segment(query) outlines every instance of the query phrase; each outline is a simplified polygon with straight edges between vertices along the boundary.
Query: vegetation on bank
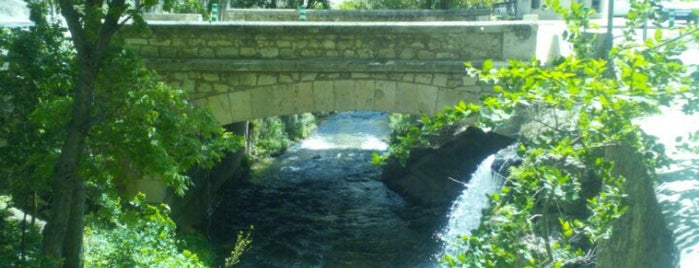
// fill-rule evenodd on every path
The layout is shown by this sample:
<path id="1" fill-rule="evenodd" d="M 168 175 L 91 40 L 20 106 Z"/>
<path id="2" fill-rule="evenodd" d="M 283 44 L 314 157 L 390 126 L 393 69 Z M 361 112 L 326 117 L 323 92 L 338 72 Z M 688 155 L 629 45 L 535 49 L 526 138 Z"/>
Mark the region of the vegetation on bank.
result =
<path id="1" fill-rule="evenodd" d="M 272 157 L 282 154 L 293 142 L 308 136 L 316 128 L 316 115 L 309 113 L 284 116 L 276 116 L 251 120 L 249 130 L 249 151 L 250 155 L 257 158 Z"/>
<path id="2" fill-rule="evenodd" d="M 674 60 L 683 50 L 687 42 L 698 42 L 699 34 L 695 25 L 677 30 L 683 38 L 668 38 L 659 26 L 653 36 L 640 44 L 636 43 L 634 33 L 648 16 L 655 13 L 648 1 L 639 2 L 629 17 L 623 40 L 610 51 L 607 59 L 598 59 L 595 44 L 595 36 L 586 33 L 595 26 L 589 20 L 592 11 L 574 2 L 569 10 L 552 3 L 565 17 L 569 27 L 563 37 L 573 44 L 574 54 L 545 66 L 536 60 L 524 61 L 510 60 L 508 67 L 496 68 L 487 60 L 479 70 L 467 64 L 469 75 L 477 76 L 483 85 L 494 88 L 494 94 L 484 97 L 481 104 L 461 103 L 432 118 L 423 117 L 420 125 L 410 127 L 389 149 L 389 155 L 375 155 L 375 161 L 380 162 L 394 156 L 404 163 L 412 149 L 431 145 L 430 137 L 466 119 L 476 119 L 477 126 L 490 130 L 505 125 L 514 117 L 525 113 L 529 120 L 518 137 L 520 145 L 518 155 L 524 160 L 520 166 L 512 168 L 502 189 L 490 197 L 490 208 L 485 211 L 479 227 L 456 243 L 462 245 L 462 252 L 443 258 L 444 263 L 456 267 L 572 267 L 594 263 L 599 253 L 599 245 L 613 236 L 613 227 L 616 221 L 626 213 L 624 184 L 641 183 L 635 178 L 626 178 L 613 172 L 615 164 L 601 156 L 603 151 L 628 146 L 644 157 L 645 168 L 652 173 L 658 168 L 669 163 L 663 147 L 634 124 L 634 120 L 660 112 L 661 106 L 682 105 L 686 113 L 698 110 L 699 86 L 686 75 L 686 67 Z M 577 204 L 584 209 L 576 213 L 564 213 L 571 204 Z"/>
<path id="3" fill-rule="evenodd" d="M 112 1 L 102 6 L 102 2 L 61 0 L 55 3 L 66 20 L 69 34 L 59 24 L 47 20 L 48 2 L 27 0 L 35 26 L 24 29 L 0 29 L 0 114 L 0 194 L 12 195 L 17 207 L 47 221 L 42 236 L 36 236 L 26 225 L 1 218 L 2 232 L 21 238 L 20 243 L 3 243 L 3 262 L 36 267 L 76 267 L 83 263 L 93 266 L 155 266 L 165 263 L 199 266 L 208 265 L 204 259 L 183 249 L 192 246 L 176 236 L 174 226 L 165 207 L 143 203 L 142 197 L 129 197 L 124 189 L 135 180 L 145 177 L 158 178 L 181 196 L 193 183 L 186 173 L 194 167 L 210 168 L 227 153 L 239 150 L 242 146 L 242 138 L 225 131 L 208 111 L 190 102 L 185 92 L 165 85 L 132 54 L 127 50 L 117 35 L 121 15 L 129 15 L 139 24 L 141 9 L 128 5 L 123 1 Z M 142 2 L 142 8 L 149 8 L 154 2 Z"/>
<path id="4" fill-rule="evenodd" d="M 416 0 L 377 0 L 373 1 L 353 0 L 342 1 L 338 9 L 349 10 L 374 9 L 444 9 L 442 10 L 451 9 L 482 8 L 490 8 L 495 3 L 502 2 L 498 0 Z"/>

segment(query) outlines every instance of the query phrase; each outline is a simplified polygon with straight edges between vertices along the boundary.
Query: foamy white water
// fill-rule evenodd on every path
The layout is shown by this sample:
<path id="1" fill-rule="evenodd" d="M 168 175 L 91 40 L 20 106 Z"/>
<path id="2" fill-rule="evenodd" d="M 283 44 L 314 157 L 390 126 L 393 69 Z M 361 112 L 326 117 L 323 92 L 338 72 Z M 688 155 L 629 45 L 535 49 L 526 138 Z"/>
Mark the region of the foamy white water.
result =
<path id="1" fill-rule="evenodd" d="M 363 112 L 343 112 L 332 115 L 323 122 L 314 133 L 302 141 L 299 148 L 313 150 L 344 149 L 359 148 L 363 150 L 370 150 L 383 151 L 388 148 L 388 141 L 390 130 L 388 126 L 388 118 L 385 113 L 361 111 Z M 363 122 L 358 124 L 357 119 Z"/>
<path id="2" fill-rule="evenodd" d="M 502 184 L 502 179 L 498 176 L 493 176 L 491 167 L 496 155 L 491 155 L 481 162 L 474 173 L 472 175 L 463 192 L 454 203 L 449 213 L 448 224 L 441 237 L 445 242 L 443 254 L 455 255 L 464 249 L 462 244 L 457 243 L 462 235 L 467 235 L 480 224 L 480 220 L 482 216 L 482 210 L 488 207 L 488 196 L 498 190 Z"/>

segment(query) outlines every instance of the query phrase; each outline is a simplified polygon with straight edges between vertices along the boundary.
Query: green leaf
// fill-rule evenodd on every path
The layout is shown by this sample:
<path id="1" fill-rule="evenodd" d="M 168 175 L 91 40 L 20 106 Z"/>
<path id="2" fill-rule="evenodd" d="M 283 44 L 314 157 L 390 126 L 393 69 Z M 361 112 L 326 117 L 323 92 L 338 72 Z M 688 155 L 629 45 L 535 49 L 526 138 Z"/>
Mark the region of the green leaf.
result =
<path id="1" fill-rule="evenodd" d="M 561 219 L 559 219 L 564 237 L 568 237 L 572 236 L 573 232 L 573 230 L 569 222 L 565 220 Z"/>
<path id="2" fill-rule="evenodd" d="M 662 40 L 663 32 L 662 34 L 662 29 L 661 27 L 657 27 L 654 33 L 654 38 L 656 42 L 661 42 Z"/>
<path id="3" fill-rule="evenodd" d="M 493 63 L 491 59 L 488 59 L 483 62 L 482 67 L 483 73 L 489 73 L 493 68 Z"/>

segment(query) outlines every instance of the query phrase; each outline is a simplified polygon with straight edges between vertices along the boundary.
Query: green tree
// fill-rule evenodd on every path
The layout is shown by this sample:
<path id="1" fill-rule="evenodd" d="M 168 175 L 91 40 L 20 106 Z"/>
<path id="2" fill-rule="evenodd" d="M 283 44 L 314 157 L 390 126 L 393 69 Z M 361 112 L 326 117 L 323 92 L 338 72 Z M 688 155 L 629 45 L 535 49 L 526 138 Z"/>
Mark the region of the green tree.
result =
<path id="1" fill-rule="evenodd" d="M 402 0 L 379 0 L 375 1 L 357 0 L 353 0 L 349 1 L 346 1 L 341 4 L 340 9 L 435 9 L 433 10 L 439 9 L 443 10 L 452 9 L 477 8 L 489 8 L 494 3 L 499 2 L 496 0 L 420 0 L 416 1 Z"/>
<path id="2" fill-rule="evenodd" d="M 581 265 L 595 261 L 597 245 L 610 238 L 614 224 L 627 211 L 624 205 L 625 183 L 642 183 L 632 178 L 625 178 L 613 172 L 615 163 L 601 157 L 601 151 L 623 147 L 631 148 L 644 157 L 644 164 L 650 172 L 668 163 L 662 145 L 656 144 L 655 139 L 646 135 L 633 121 L 659 111 L 659 107 L 678 103 L 685 104 L 686 110 L 696 109 L 699 88 L 686 74 L 686 68 L 673 59 L 684 49 L 684 41 L 691 35 L 698 36 L 697 26 L 679 30 L 679 37 L 667 38 L 659 27 L 653 36 L 638 45 L 633 32 L 650 12 L 632 13 L 623 40 L 609 52 L 610 65 L 595 49 L 595 37 L 587 32 L 593 25 L 589 18 L 592 13 L 580 4 L 572 4 L 570 9 L 563 9 L 554 3 L 554 7 L 564 15 L 569 27 L 563 36 L 573 44 L 574 54 L 547 66 L 535 60 L 523 61 L 510 60 L 507 67 L 495 68 L 491 61 L 484 62 L 482 68 L 476 69 L 467 64 L 468 74 L 477 76 L 484 86 L 492 87 L 495 93 L 484 98 L 481 105 L 461 103 L 432 118 L 423 117 L 423 126 L 413 126 L 388 150 L 396 157 L 404 161 L 412 148 L 429 145 L 429 136 L 458 121 L 477 116 L 477 126 L 492 129 L 508 124 L 513 117 L 526 113 L 530 123 L 520 131 L 518 153 L 524 162 L 512 170 L 501 190 L 490 197 L 490 208 L 485 211 L 479 227 L 460 241 L 463 245 L 461 253 L 445 257 L 444 262 L 454 267 L 557 267 Z M 583 207 L 583 211 L 575 215 L 560 213 L 573 203 Z M 584 189 L 590 175 L 600 186 L 596 189 Z M 374 160 L 381 161 L 383 157 L 376 155 Z"/>
<path id="3" fill-rule="evenodd" d="M 328 0 L 289 0 L 285 1 L 273 0 L 230 0 L 230 6 L 236 8 L 249 8 L 253 7 L 268 8 L 298 8 L 299 6 L 303 6 L 308 9 L 320 8 L 321 9 L 329 9 L 330 7 Z"/>
<path id="4" fill-rule="evenodd" d="M 123 0 L 101 1 L 83 0 L 58 0 L 57 5 L 66 22 L 70 36 L 70 43 L 63 42 L 63 33 L 58 26 L 46 22 L 46 2 L 30 0 L 29 5 L 35 26 L 27 32 L 3 30 L 3 48 L 7 48 L 7 69 L 0 74 L 2 82 L 0 99 L 3 103 L 1 136 L 12 146 L 2 147 L 3 170 L 12 180 L 2 183 L 13 186 L 25 185 L 32 190 L 46 190 L 50 193 L 48 221 L 43 233 L 42 253 L 49 261 L 44 266 L 80 267 L 86 202 L 91 192 L 106 191 L 138 176 L 152 176 L 161 178 L 178 193 L 183 193 L 191 182 L 184 173 L 195 165 L 209 166 L 220 159 L 226 150 L 235 150 L 241 141 L 221 128 L 209 113 L 190 103 L 183 92 L 165 86 L 115 39 L 115 34 L 128 17 L 141 26 L 140 9 L 152 6 L 156 1 L 145 1 L 139 9 L 131 6 Z"/>

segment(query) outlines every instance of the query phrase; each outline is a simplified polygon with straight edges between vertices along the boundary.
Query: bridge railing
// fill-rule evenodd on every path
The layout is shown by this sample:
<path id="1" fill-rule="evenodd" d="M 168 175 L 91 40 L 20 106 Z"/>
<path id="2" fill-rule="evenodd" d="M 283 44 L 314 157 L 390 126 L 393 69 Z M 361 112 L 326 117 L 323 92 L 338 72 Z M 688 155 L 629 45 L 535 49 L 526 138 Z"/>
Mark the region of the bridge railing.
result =
<path id="1" fill-rule="evenodd" d="M 492 15 L 500 19 L 513 19 L 517 17 L 517 1 L 513 0 L 509 0 L 511 1 L 505 1 L 493 4 L 492 7 Z"/>

